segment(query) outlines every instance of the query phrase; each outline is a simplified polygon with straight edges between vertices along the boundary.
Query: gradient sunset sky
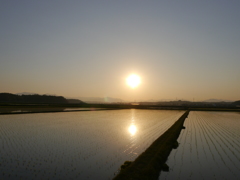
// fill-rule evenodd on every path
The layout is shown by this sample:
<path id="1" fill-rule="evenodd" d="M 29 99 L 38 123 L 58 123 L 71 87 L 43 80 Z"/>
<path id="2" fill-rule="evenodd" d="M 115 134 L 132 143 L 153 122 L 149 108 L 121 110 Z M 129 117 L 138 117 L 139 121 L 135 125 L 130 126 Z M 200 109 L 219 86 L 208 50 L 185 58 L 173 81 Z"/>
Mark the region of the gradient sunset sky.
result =
<path id="1" fill-rule="evenodd" d="M 199 101 L 212 98 L 231 100 L 240 100 L 240 0 L 158 0 L 154 1 L 146 0 L 120 0 L 116 1 L 88 0 L 0 0 L 0 92 L 18 93 L 25 92 L 32 92 L 42 94 L 53 94 L 68 97 L 112 97 L 130 101 L 135 100 L 139 101 L 169 99 L 182 99 Z M 139 87 L 132 89 L 126 85 L 126 78 L 133 73 L 138 74 L 141 78 L 141 83 Z"/>

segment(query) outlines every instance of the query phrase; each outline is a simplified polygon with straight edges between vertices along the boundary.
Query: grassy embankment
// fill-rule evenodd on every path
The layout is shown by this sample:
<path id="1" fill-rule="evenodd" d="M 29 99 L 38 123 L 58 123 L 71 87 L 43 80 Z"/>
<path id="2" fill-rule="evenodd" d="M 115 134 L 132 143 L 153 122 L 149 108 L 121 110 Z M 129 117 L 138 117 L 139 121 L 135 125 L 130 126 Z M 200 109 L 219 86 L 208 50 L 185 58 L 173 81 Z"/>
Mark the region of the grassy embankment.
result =
<path id="1" fill-rule="evenodd" d="M 150 147 L 144 152 L 134 161 L 131 163 L 124 163 L 129 166 L 127 167 L 126 167 L 120 171 L 120 173 L 112 180 L 157 180 L 159 176 L 160 171 L 164 169 L 164 168 L 167 169 L 168 167 L 165 163 L 170 153 L 173 148 L 176 148 L 176 143 L 178 146 L 177 139 L 180 133 L 183 128 L 183 124 L 189 113 L 189 111 L 186 111 L 169 129 L 150 145 Z"/>

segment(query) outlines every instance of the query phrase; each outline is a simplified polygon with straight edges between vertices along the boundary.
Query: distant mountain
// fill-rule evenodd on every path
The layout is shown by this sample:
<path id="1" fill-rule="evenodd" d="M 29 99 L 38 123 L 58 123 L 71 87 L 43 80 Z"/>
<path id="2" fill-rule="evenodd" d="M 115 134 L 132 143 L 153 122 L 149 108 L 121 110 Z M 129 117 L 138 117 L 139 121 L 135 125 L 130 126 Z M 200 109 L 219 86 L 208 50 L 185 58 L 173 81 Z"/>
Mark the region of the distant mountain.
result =
<path id="1" fill-rule="evenodd" d="M 154 101 L 160 102 L 164 102 L 173 101 L 173 99 L 159 99 L 161 100 L 156 100 Z"/>
<path id="2" fill-rule="evenodd" d="M 75 99 L 78 99 L 84 102 L 91 103 L 112 103 L 123 102 L 123 100 L 118 98 L 107 97 L 101 98 L 103 97 L 79 97 Z"/>
<path id="3" fill-rule="evenodd" d="M 162 102 L 173 101 L 173 99 L 150 99 L 142 101 L 143 102 Z"/>
<path id="4" fill-rule="evenodd" d="M 16 95 L 40 95 L 40 94 L 28 92 L 24 92 L 20 93 L 16 93 Z M 42 95 L 53 96 L 57 96 L 54 94 L 44 94 Z"/>
<path id="5" fill-rule="evenodd" d="M 83 104 L 84 102 L 78 99 L 67 99 L 68 103 L 73 104 Z"/>
<path id="6" fill-rule="evenodd" d="M 236 101 L 231 104 L 233 106 L 240 107 L 240 100 L 238 101 Z"/>
<path id="7" fill-rule="evenodd" d="M 65 98 L 61 96 L 57 96 L 41 95 L 36 94 L 30 95 L 19 95 L 7 93 L 0 93 L 0 103 L 9 103 L 26 104 L 66 104 L 69 102 Z"/>
<path id="8" fill-rule="evenodd" d="M 230 100 L 217 99 L 209 99 L 202 102 L 234 102 Z"/>
<path id="9" fill-rule="evenodd" d="M 36 93 L 24 92 L 20 93 L 16 93 L 16 95 L 34 95 L 38 93 Z"/>

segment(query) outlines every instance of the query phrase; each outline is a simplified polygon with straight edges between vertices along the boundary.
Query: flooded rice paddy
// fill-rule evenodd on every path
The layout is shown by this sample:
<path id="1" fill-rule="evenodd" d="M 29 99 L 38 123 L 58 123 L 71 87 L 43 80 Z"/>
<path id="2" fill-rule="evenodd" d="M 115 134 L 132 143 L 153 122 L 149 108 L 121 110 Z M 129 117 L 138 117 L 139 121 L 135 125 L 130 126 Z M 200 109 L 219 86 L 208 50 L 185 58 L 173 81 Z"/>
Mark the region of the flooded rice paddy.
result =
<path id="1" fill-rule="evenodd" d="M 240 113 L 228 112 L 196 112 L 192 111 L 189 115 L 184 124 L 186 129 L 182 131 L 178 139 L 179 147 L 171 152 L 167 162 L 170 168 L 170 172 L 161 172 L 159 180 L 168 179 L 166 180 L 178 179 L 182 180 L 191 179 L 198 180 L 207 179 L 205 180 L 213 179 L 220 180 L 224 179 L 229 180 L 236 180 L 240 179 Z"/>
<path id="2" fill-rule="evenodd" d="M 128 110 L 95 111 L 81 112 L 28 114 L 4 115 L 0 115 L 0 179 L 75 179 L 112 179 L 118 171 L 119 167 L 127 160 L 133 160 L 147 148 L 151 143 L 168 129 L 183 113 L 183 111 L 145 110 L 137 110 L 132 109 Z M 235 132 L 235 135 L 240 133 Z"/>

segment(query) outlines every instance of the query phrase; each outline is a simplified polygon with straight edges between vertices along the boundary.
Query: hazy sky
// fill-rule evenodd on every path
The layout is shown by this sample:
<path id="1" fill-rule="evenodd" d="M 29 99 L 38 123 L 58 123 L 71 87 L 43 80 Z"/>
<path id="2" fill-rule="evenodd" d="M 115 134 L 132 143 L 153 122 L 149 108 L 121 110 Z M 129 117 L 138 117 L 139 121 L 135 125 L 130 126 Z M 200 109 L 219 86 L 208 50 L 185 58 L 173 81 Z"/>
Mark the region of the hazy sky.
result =
<path id="1" fill-rule="evenodd" d="M 234 0 L 139 0 L 110 0 L 106 1 L 100 0 L 50 0 L 0 0 L 0 92 L 18 93 L 23 92 L 32 92 L 42 94 L 48 93 L 68 97 L 113 97 L 125 100 L 138 100 L 183 99 L 199 101 L 211 98 L 234 100 L 240 100 L 240 0 Z M 138 88 L 132 89 L 126 85 L 125 80 L 130 73 L 135 73 L 141 76 L 142 82 Z"/>

